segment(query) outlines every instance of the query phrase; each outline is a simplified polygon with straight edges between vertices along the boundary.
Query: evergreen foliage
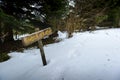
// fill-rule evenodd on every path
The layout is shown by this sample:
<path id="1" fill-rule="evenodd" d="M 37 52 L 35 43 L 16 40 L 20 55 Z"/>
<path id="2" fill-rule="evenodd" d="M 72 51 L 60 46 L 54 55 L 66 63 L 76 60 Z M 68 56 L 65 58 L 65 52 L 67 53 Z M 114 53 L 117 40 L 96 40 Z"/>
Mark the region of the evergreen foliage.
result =
<path id="1" fill-rule="evenodd" d="M 65 11 L 66 6 L 67 4 L 67 0 L 16 0 L 18 1 L 14 0 L 1 0 L 1 5 L 0 5 L 4 12 L 11 15 L 15 16 L 16 18 L 23 19 L 27 19 L 32 20 L 30 19 L 34 19 L 38 18 L 36 19 L 42 18 L 54 16 L 58 16 L 58 17 L 62 16 Z"/>
<path id="2" fill-rule="evenodd" d="M 108 12 L 108 16 L 109 14 L 108 21 L 114 22 L 111 24 L 116 27 L 120 27 L 120 7 L 116 7 L 116 8 L 111 9 L 109 13 Z"/>
<path id="3" fill-rule="evenodd" d="M 96 28 L 94 27 L 101 24 L 105 21 L 109 22 L 112 21 L 112 25 L 110 26 L 114 26 L 119 27 L 120 25 L 120 4 L 119 6 L 120 0 L 1 0 L 0 3 L 0 8 L 3 10 L 0 10 L 0 11 L 1 31 L 4 25 L 4 29 L 7 30 L 6 32 L 9 32 L 9 30 L 10 29 L 15 32 L 18 31 L 22 33 L 30 33 L 34 31 L 34 27 L 40 27 L 40 29 L 42 29 L 48 27 L 52 27 L 54 31 L 64 27 L 64 30 L 67 30 L 70 34 L 75 31 L 78 30 L 80 31 L 93 30 Z M 74 7 L 71 6 L 67 6 L 69 5 L 69 1 L 73 1 L 75 3 Z M 60 19 L 63 18 L 65 19 Z M 61 30 L 63 30 L 62 28 Z"/>
<path id="4" fill-rule="evenodd" d="M 8 33 L 6 32 L 11 32 L 8 34 L 11 34 L 11 38 L 13 37 L 12 34 L 13 36 L 13 31 L 16 32 L 16 31 L 22 33 L 30 33 L 34 31 L 34 27 L 38 27 L 43 28 L 43 27 L 45 28 L 49 26 L 48 24 L 51 24 L 53 27 L 50 20 L 53 19 L 55 18 L 53 17 L 59 18 L 59 19 L 64 16 L 66 10 L 67 0 L 1 0 L 0 3 L 0 8 L 2 9 L 0 13 L 1 27 L 2 28 L 3 28 L 3 26 L 6 31 L 4 32 L 4 31 L 5 30 L 1 29 L 2 31 L 0 31 L 1 32 Z M 7 41 L 9 41 L 8 39 Z"/>
<path id="5" fill-rule="evenodd" d="M 8 25 L 16 27 L 15 28 L 18 27 L 20 25 L 19 21 L 16 20 L 13 16 L 5 14 L 2 10 L 1 8 L 0 10 L 0 23 L 8 24 Z M 17 29 L 18 29 L 19 28 L 17 28 Z"/>
<path id="6" fill-rule="evenodd" d="M 0 56 L 0 62 L 2 62 L 7 60 L 11 57 L 9 55 L 5 53 L 1 53 Z"/>
<path id="7" fill-rule="evenodd" d="M 104 21 L 106 21 L 110 23 L 110 21 L 109 19 L 114 22 L 111 22 L 112 23 L 114 23 L 110 25 L 113 26 L 117 26 L 117 28 L 120 24 L 120 16 L 119 18 L 120 12 L 119 13 L 120 9 L 119 11 L 120 4 L 119 6 L 120 0 L 69 0 L 72 1 L 75 3 L 75 7 L 70 6 L 72 7 L 70 7 L 71 11 L 66 19 L 67 25 L 66 23 L 66 28 L 68 32 L 68 33 L 72 34 L 71 33 L 77 30 L 79 31 L 94 30 L 95 28 L 95 26 L 102 24 L 103 24 Z M 105 26 L 107 25 L 102 25 Z"/>

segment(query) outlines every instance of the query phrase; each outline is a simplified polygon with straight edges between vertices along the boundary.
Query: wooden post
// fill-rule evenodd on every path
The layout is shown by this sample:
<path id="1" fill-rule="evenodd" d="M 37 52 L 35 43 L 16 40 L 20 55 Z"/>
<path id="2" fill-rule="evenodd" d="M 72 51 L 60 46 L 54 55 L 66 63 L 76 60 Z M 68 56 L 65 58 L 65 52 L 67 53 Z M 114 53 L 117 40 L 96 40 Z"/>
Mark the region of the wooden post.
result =
<path id="1" fill-rule="evenodd" d="M 41 56 L 43 64 L 43 66 L 47 65 L 45 54 L 44 52 L 42 40 L 40 40 L 42 39 L 38 40 L 38 47 L 40 48 Z M 35 28 L 35 31 L 39 31 L 39 28 Z"/>
<path id="2" fill-rule="evenodd" d="M 39 31 L 39 28 L 35 28 L 35 31 L 37 31 L 29 35 L 22 38 L 22 42 L 24 46 L 27 46 L 33 43 L 38 41 L 38 46 L 40 49 L 42 61 L 44 66 L 47 65 L 46 59 L 43 47 L 42 40 L 43 38 L 52 34 L 52 29 L 51 28 L 47 28 Z"/>
<path id="3" fill-rule="evenodd" d="M 40 49 L 42 61 L 44 66 L 47 65 L 46 59 L 43 47 L 42 40 L 39 40 L 38 43 L 38 45 Z"/>

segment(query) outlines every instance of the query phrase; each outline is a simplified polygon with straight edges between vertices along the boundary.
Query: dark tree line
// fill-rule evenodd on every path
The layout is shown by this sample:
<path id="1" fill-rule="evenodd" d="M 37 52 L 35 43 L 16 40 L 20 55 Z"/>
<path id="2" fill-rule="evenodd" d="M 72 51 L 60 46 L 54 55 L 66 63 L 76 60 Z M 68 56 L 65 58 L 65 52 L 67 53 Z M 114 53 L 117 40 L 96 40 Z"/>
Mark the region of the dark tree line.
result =
<path id="1" fill-rule="evenodd" d="M 69 14 L 64 20 L 63 22 L 65 23 L 65 28 L 68 32 L 69 36 L 71 36 L 71 33 L 77 30 L 78 31 L 94 30 L 97 28 L 94 26 L 109 26 L 120 27 L 120 4 L 119 6 L 120 0 L 69 0 L 72 1 L 75 3 L 74 7 L 71 6 L 70 8 L 71 12 Z"/>
<path id="2" fill-rule="evenodd" d="M 49 26 L 53 28 L 55 30 L 66 30 L 70 34 L 69 37 L 75 30 L 79 31 L 94 30 L 96 25 L 101 26 L 106 26 L 106 23 L 110 23 L 109 26 L 113 26 L 120 27 L 120 4 L 119 6 L 120 0 L 0 0 L 0 37 L 5 37 L 7 42 L 8 41 L 13 40 L 13 33 L 17 31 L 19 32 L 26 33 L 32 32 L 34 31 L 34 27 L 40 27 L 41 29 Z M 69 1 L 73 1 L 75 3 L 73 7 L 69 5 Z M 11 35 L 8 35 L 9 34 Z"/>
<path id="3" fill-rule="evenodd" d="M 0 35 L 1 40 L 4 36 L 6 42 L 7 41 L 13 41 L 13 33 L 17 31 L 20 32 L 24 32 L 28 33 L 32 31 L 34 31 L 34 27 L 38 27 L 43 28 L 50 26 L 51 25 L 47 25 L 50 24 L 50 20 L 54 17 L 60 18 L 65 15 L 64 14 L 66 10 L 66 5 L 68 4 L 67 0 L 0 0 L 0 10 L 1 8 L 0 15 L 0 30 L 1 28 Z M 5 21 L 2 20 L 5 19 Z"/>

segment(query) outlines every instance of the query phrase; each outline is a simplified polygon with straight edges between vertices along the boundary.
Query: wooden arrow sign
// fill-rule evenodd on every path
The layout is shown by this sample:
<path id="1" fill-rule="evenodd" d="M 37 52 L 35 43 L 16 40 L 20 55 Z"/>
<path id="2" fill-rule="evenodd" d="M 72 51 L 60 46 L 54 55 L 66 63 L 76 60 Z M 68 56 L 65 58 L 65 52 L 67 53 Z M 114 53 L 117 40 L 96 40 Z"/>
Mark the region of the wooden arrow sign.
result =
<path id="1" fill-rule="evenodd" d="M 52 32 L 51 28 L 46 28 L 46 29 L 38 31 L 27 36 L 23 38 L 22 37 L 22 42 L 24 46 L 27 46 L 41 39 L 43 39 L 43 38 L 52 34 Z"/>
<path id="2" fill-rule="evenodd" d="M 42 39 L 45 37 L 50 35 L 51 33 L 52 35 L 52 31 L 51 28 L 47 28 L 43 30 L 39 31 L 39 28 L 36 28 L 36 30 L 37 32 L 31 34 L 23 38 L 22 39 L 23 45 L 26 46 L 27 46 L 37 41 L 38 41 L 38 45 L 40 49 L 42 61 L 44 66 L 48 64 L 47 63 L 44 51 L 42 42 L 41 38 Z"/>

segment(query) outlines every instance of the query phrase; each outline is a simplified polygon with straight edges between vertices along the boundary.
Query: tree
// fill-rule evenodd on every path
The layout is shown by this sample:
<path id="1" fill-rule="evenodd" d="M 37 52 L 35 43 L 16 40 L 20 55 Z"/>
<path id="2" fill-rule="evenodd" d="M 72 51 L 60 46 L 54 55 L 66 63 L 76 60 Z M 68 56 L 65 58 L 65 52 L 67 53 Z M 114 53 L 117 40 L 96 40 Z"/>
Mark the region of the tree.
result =
<path id="1" fill-rule="evenodd" d="M 39 22 L 43 23 L 47 23 L 51 21 L 49 20 L 54 18 L 53 17 L 59 18 L 57 17 L 62 17 L 64 12 L 65 12 L 66 8 L 65 10 L 67 4 L 67 0 L 1 0 L 0 3 L 0 7 L 3 11 L 6 14 L 12 16 L 13 16 L 18 20 L 23 22 L 20 22 L 22 25 L 22 26 L 17 26 L 13 26 L 9 24 L 7 25 L 6 23 L 6 26 L 9 26 L 3 29 L 8 30 L 14 31 L 13 30 L 13 29 L 18 30 L 14 28 L 18 28 L 18 27 L 22 29 L 26 30 L 26 32 L 30 32 L 29 31 L 31 28 L 28 27 L 28 24 L 27 26 L 23 26 L 25 24 L 26 24 L 26 19 L 28 22 L 28 23 L 33 25 L 33 27 L 36 23 L 37 22 L 31 22 L 33 21 L 37 21 L 38 24 Z M 11 35 L 13 35 L 12 32 Z M 8 32 L 10 31 L 6 31 Z"/>
<path id="2" fill-rule="evenodd" d="M 25 28 L 26 24 L 23 24 L 25 23 L 19 21 L 14 17 L 5 13 L 4 13 L 2 9 L 0 9 L 0 39 L 3 40 L 5 41 L 3 42 L 14 41 L 13 36 L 13 34 L 15 31 L 24 32 L 28 30 L 31 31 L 28 29 L 31 29 L 32 31 L 33 27 L 27 25 L 27 28 L 26 26 Z"/>
<path id="3" fill-rule="evenodd" d="M 1 8 L 0 11 L 0 40 L 1 40 L 4 41 L 2 40 L 6 41 L 10 40 L 8 41 L 13 41 L 13 31 L 12 30 L 13 26 L 18 26 L 19 24 L 19 22 L 13 17 L 4 13 Z M 9 25 L 9 26 L 8 27 L 8 25 Z M 2 41 L 0 41 L 0 42 L 1 42 Z"/>
<path id="4" fill-rule="evenodd" d="M 108 20 L 110 22 L 112 22 L 112 26 L 116 27 L 120 27 L 120 7 L 116 7 L 116 8 L 111 9 L 109 13 L 107 14 L 109 15 Z"/>
<path id="5" fill-rule="evenodd" d="M 71 35 L 71 33 L 77 30 L 82 31 L 90 30 L 94 30 L 96 25 L 98 25 L 105 20 L 107 20 L 109 18 L 109 14 L 112 10 L 117 8 L 119 5 L 120 0 L 71 0 L 69 1 L 73 1 L 75 5 L 72 7 L 71 5 L 70 10 L 71 10 L 68 16 L 67 18 L 66 16 L 66 20 L 65 20 L 67 24 L 66 23 L 66 28 L 69 34 L 70 37 Z M 117 12 L 113 13 L 114 14 L 116 15 L 113 15 L 114 17 L 120 13 L 115 13 Z M 116 21 L 118 21 L 118 17 L 117 16 Z M 117 10 L 119 11 L 118 8 Z M 114 20 L 113 17 L 112 19 Z"/>

